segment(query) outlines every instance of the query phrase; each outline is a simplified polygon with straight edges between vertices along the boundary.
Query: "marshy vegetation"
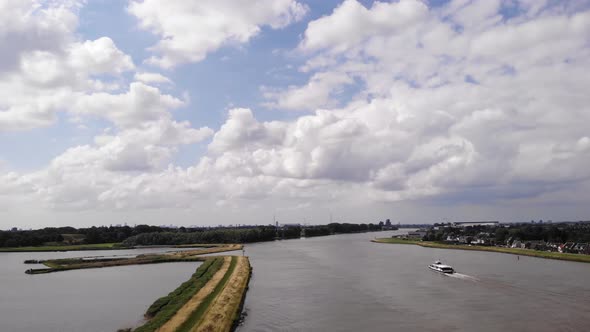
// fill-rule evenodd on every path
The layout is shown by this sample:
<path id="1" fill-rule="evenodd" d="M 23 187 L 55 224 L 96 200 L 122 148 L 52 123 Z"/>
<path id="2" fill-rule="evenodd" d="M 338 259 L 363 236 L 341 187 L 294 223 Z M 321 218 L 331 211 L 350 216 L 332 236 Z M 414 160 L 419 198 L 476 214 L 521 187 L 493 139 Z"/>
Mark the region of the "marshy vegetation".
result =
<path id="1" fill-rule="evenodd" d="M 200 255 L 230 251 L 239 250 L 244 246 L 237 244 L 224 244 L 212 245 L 210 244 L 202 246 L 197 249 L 154 254 L 144 254 L 129 258 L 120 258 L 116 257 L 102 258 L 83 257 L 47 260 L 41 262 L 49 268 L 31 269 L 26 270 L 25 273 L 30 274 L 39 274 L 79 269 L 98 268 L 118 266 L 178 262 L 202 261 L 206 259 Z M 194 247 L 200 245 L 190 245 Z"/>

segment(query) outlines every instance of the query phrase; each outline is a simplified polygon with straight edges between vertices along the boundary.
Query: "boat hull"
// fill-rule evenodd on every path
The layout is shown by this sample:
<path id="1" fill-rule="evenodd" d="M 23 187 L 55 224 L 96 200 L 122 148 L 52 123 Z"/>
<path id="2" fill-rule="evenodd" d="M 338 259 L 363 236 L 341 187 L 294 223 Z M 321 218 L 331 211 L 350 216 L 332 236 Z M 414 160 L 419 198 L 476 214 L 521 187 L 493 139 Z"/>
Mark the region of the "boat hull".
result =
<path id="1" fill-rule="evenodd" d="M 440 273 L 447 274 L 453 274 L 455 272 L 454 269 L 448 270 L 443 270 L 440 268 L 433 266 L 429 265 L 428 267 L 432 270 Z"/>

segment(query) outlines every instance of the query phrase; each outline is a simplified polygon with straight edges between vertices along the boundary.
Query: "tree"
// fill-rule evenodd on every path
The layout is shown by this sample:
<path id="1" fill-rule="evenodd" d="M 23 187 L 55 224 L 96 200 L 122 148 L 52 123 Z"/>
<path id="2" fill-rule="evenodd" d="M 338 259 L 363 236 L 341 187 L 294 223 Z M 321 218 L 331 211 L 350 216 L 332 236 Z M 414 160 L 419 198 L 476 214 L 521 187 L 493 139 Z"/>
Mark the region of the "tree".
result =
<path id="1" fill-rule="evenodd" d="M 497 228 L 495 232 L 495 239 L 497 243 L 504 243 L 509 233 L 508 230 L 502 227 L 498 228 Z"/>

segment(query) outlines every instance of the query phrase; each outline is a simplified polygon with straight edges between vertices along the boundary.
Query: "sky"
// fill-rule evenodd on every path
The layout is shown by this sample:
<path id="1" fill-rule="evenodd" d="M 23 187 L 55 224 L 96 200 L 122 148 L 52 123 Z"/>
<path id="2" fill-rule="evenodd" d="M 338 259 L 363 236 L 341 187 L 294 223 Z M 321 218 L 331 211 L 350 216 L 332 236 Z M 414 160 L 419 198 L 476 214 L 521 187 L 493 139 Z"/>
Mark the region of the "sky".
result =
<path id="1" fill-rule="evenodd" d="M 279 223 L 376 222 L 387 219 L 403 223 L 480 220 L 520 221 L 524 220 L 590 220 L 590 1 L 512 0 L 391 1 L 323 0 L 126 0 L 0 0 L 0 229 L 129 224 L 196 226 Z"/>

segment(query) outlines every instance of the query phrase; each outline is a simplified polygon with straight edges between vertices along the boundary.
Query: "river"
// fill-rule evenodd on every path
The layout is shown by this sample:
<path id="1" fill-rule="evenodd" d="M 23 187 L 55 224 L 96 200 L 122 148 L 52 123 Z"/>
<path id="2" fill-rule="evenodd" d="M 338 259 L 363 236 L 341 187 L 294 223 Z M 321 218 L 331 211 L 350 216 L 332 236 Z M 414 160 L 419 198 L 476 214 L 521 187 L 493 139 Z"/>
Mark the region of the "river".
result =
<path id="1" fill-rule="evenodd" d="M 541 259 L 495 253 L 424 248 L 412 245 L 379 244 L 370 242 L 371 238 L 390 236 L 398 231 L 343 235 L 252 244 L 247 245 L 245 252 L 250 257 L 253 273 L 244 307 L 247 315 L 238 332 L 261 331 L 508 331 L 587 331 L 590 318 L 590 264 Z M 198 263 L 175 263 L 82 270 L 30 276 L 23 273 L 30 265 L 21 264 L 26 259 L 144 253 L 147 249 L 128 251 L 102 251 L 55 253 L 0 253 L 0 331 L 15 332 L 27 331 L 70 332 L 111 332 L 137 324 L 146 308 L 157 298 L 166 294 L 188 278 L 197 267 Z M 455 267 L 459 274 L 449 277 L 429 270 L 426 266 L 437 258 Z"/>
<path id="2" fill-rule="evenodd" d="M 381 244 L 369 242 L 371 238 L 389 236 L 397 231 L 333 236 L 247 245 L 246 252 L 254 269 L 245 304 L 246 318 L 238 332 L 257 331 L 528 331 L 587 331 L 590 325 L 590 264 L 560 261 L 485 252 L 433 249 L 410 245 Z M 454 278 L 431 271 L 426 267 L 436 258 L 455 267 L 458 273 Z"/>
<path id="3" fill-rule="evenodd" d="M 127 250 L 12 253 L 0 253 L 0 332 L 114 332 L 120 328 L 135 326 L 142 322 L 142 316 L 155 299 L 167 294 L 189 278 L 201 263 L 197 262 L 185 263 L 168 263 L 66 271 L 47 274 L 28 275 L 23 272 L 27 269 L 45 267 L 41 265 L 22 264 L 25 259 L 43 259 L 90 256 L 131 255 L 172 250 L 169 248 Z"/>

